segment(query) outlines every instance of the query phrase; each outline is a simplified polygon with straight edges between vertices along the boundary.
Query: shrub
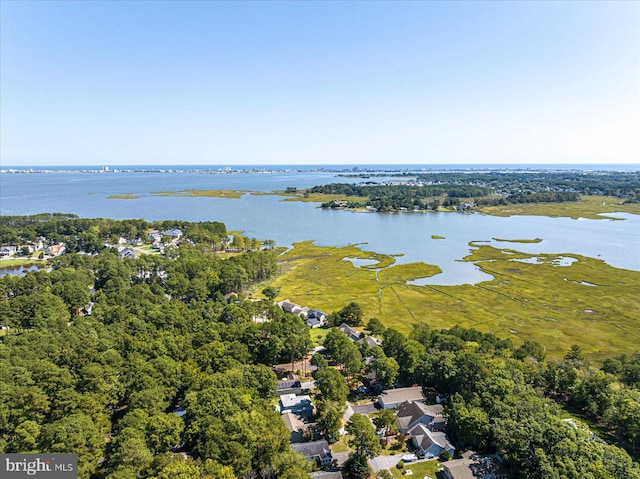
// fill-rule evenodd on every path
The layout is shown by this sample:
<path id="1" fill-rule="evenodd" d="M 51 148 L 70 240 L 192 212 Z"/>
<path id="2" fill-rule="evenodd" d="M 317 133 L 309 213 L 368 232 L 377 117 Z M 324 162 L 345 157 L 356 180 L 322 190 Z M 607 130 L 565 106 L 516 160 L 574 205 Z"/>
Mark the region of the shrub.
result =
<path id="1" fill-rule="evenodd" d="M 404 465 L 404 462 L 403 461 L 399 461 L 396 466 L 397 469 L 403 469 Z"/>

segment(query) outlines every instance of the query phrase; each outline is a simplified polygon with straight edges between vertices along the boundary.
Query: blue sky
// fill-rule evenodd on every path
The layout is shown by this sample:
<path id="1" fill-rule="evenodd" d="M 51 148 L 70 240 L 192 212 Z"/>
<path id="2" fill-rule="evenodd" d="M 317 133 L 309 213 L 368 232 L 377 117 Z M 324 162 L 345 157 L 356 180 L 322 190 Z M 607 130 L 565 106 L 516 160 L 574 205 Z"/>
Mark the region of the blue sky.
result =
<path id="1" fill-rule="evenodd" d="M 640 163 L 640 1 L 468 2 L 288 2 L 0 1 L 0 161 L 2 165 L 246 164 L 501 163 Z"/>

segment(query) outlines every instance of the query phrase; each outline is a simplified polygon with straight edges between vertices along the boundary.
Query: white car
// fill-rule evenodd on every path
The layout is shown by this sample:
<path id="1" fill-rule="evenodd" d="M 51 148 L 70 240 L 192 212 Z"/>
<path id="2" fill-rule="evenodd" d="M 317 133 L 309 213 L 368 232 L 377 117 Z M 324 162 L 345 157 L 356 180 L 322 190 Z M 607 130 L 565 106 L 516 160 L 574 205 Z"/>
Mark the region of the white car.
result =
<path id="1" fill-rule="evenodd" d="M 412 462 L 417 460 L 418 459 L 417 455 L 413 454 L 407 454 L 401 457 L 402 461 L 407 462 Z"/>

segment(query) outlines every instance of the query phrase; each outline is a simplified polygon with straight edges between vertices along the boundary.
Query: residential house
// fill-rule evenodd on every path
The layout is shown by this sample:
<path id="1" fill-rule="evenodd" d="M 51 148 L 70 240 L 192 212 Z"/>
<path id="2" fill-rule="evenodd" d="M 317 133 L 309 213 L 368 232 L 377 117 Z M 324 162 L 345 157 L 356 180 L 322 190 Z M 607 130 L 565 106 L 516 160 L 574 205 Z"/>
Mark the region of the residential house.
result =
<path id="1" fill-rule="evenodd" d="M 35 244 L 34 242 L 34 246 L 35 250 L 44 250 L 45 248 L 45 244 L 46 238 L 41 236 L 37 238 Z"/>
<path id="2" fill-rule="evenodd" d="M 443 474 L 446 479 L 507 479 L 507 475 L 502 467 L 502 461 L 497 455 L 485 457 L 471 451 L 466 451 L 461 459 L 453 460 L 443 463 Z"/>
<path id="3" fill-rule="evenodd" d="M 164 230 L 159 233 L 164 236 L 169 236 L 176 239 L 181 237 L 183 233 L 180 229 L 176 228 L 172 228 L 170 229 Z"/>
<path id="4" fill-rule="evenodd" d="M 364 333 L 359 332 L 345 323 L 343 323 L 337 328 L 341 331 L 351 340 L 355 342 L 357 342 L 363 339 L 365 335 L 364 334 Z"/>
<path id="5" fill-rule="evenodd" d="M 302 394 L 302 388 L 301 383 L 296 375 L 291 375 L 295 377 L 279 380 L 277 384 L 275 395 L 280 396 L 287 394 Z"/>
<path id="6" fill-rule="evenodd" d="M 298 443 L 291 444 L 291 448 L 305 456 L 308 460 L 319 462 L 322 467 L 329 467 L 332 463 L 332 455 L 327 440 L 319 440 L 317 441 Z"/>
<path id="7" fill-rule="evenodd" d="M 306 318 L 306 322 L 307 326 L 311 328 L 315 328 L 325 326 L 327 321 L 327 317 L 326 313 L 325 313 L 320 310 L 314 309 L 310 309 L 307 313 Z"/>
<path id="8" fill-rule="evenodd" d="M 131 248 L 126 247 L 124 248 L 118 248 L 120 258 L 134 258 L 134 260 L 137 256 L 135 251 Z"/>
<path id="9" fill-rule="evenodd" d="M 405 401 L 397 407 L 396 414 L 398 423 L 398 427 L 401 432 L 406 433 L 418 424 L 422 424 L 426 426 L 432 431 L 436 431 L 443 430 L 445 423 L 445 419 L 443 415 L 443 406 L 439 404 L 427 406 L 421 402 L 413 401 Z"/>
<path id="10" fill-rule="evenodd" d="M 382 346 L 382 341 L 379 340 L 371 336 L 367 335 L 358 340 L 357 342 L 358 344 L 362 344 L 369 348 L 371 348 L 375 346 Z"/>
<path id="11" fill-rule="evenodd" d="M 440 456 L 444 450 L 447 450 L 452 457 L 455 452 L 455 448 L 450 443 L 445 433 L 432 431 L 423 424 L 418 424 L 410 430 L 411 440 L 419 453 L 428 459 Z"/>
<path id="12" fill-rule="evenodd" d="M 395 409 L 401 404 L 407 401 L 420 402 L 424 402 L 424 398 L 421 387 L 416 386 L 414 387 L 409 387 L 384 390 L 378 400 L 380 406 L 385 409 Z"/>
<path id="13" fill-rule="evenodd" d="M 65 251 L 65 247 L 64 245 L 60 243 L 61 244 L 56 244 L 48 246 L 45 251 L 46 254 L 52 256 L 58 256 L 62 255 Z"/>
<path id="14" fill-rule="evenodd" d="M 16 254 L 17 250 L 16 246 L 4 245 L 0 248 L 0 256 L 5 257 L 13 256 Z"/>
<path id="15" fill-rule="evenodd" d="M 278 302 L 275 304 L 280 307 L 285 313 L 297 315 L 301 314 L 303 312 L 303 308 L 299 305 L 291 302 L 289 300 L 286 300 Z"/>
<path id="16" fill-rule="evenodd" d="M 298 396 L 292 393 L 290 394 L 284 394 L 280 396 L 280 403 L 279 408 L 281 413 L 291 412 L 300 416 L 309 416 L 313 415 L 314 407 L 309 395 L 302 395 Z"/>
<path id="17" fill-rule="evenodd" d="M 281 416 L 287 428 L 290 432 L 290 443 L 299 443 L 304 441 L 304 436 L 309 428 L 308 424 L 305 424 L 298 416 L 290 412 L 286 412 Z"/>
<path id="18" fill-rule="evenodd" d="M 310 478 L 313 479 L 343 479 L 342 473 L 339 471 L 330 472 L 326 471 L 318 471 L 310 473 Z"/>
<path id="19" fill-rule="evenodd" d="M 148 235 L 151 242 L 154 243 L 158 243 L 160 242 L 162 238 L 162 234 L 157 230 L 151 230 Z"/>

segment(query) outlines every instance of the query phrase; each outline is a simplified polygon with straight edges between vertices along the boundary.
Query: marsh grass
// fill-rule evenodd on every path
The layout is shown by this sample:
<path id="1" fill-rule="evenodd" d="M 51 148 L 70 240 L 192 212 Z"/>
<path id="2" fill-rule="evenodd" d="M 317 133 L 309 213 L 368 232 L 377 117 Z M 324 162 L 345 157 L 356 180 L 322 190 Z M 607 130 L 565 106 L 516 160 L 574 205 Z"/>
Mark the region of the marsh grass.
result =
<path id="1" fill-rule="evenodd" d="M 246 194 L 251 193 L 249 190 L 220 190 L 216 189 L 206 190 L 201 190 L 189 189 L 187 190 L 160 192 L 151 192 L 150 195 L 157 196 L 195 197 L 213 197 L 237 199 Z"/>
<path id="2" fill-rule="evenodd" d="M 582 196 L 580 200 L 575 202 L 555 203 L 534 203 L 484 207 L 478 208 L 478 211 L 487 214 L 497 216 L 512 216 L 517 215 L 561 217 L 599 219 L 620 219 L 613 216 L 606 215 L 617 212 L 640 214 L 640 204 L 624 204 L 623 200 L 614 197 L 592 196 Z"/>
<path id="3" fill-rule="evenodd" d="M 394 327 L 408 334 L 414 322 L 425 321 L 434 328 L 449 328 L 455 325 L 470 327 L 511 339 L 517 344 L 526 339 L 540 342 L 551 356 L 563 356 L 572 344 L 579 344 L 593 359 L 603 359 L 613 354 L 628 353 L 638 349 L 640 339 L 640 272 L 613 268 L 600 260 L 572 254 L 554 255 L 534 255 L 472 243 L 474 250 L 463 260 L 472 262 L 495 279 L 474 285 L 444 286 L 416 286 L 407 284 L 408 280 L 435 274 L 440 270 L 435 266 L 421 263 L 394 265 L 393 258 L 380 262 L 378 270 L 356 267 L 344 257 L 378 258 L 383 255 L 362 251 L 354 245 L 341 248 L 316 246 L 311 242 L 298 243 L 283 256 L 282 273 L 273 286 L 281 288 L 279 296 L 329 312 L 337 311 L 351 301 L 357 301 L 363 307 L 365 323 L 370 317 L 377 317 L 388 327 Z M 553 263 L 561 257 L 576 259 L 570 266 L 559 266 Z M 537 257 L 541 264 L 528 264 L 512 260 Z"/>
<path id="4" fill-rule="evenodd" d="M 493 240 L 499 242 L 523 243 L 538 243 L 542 242 L 542 238 L 528 239 L 509 239 L 495 238 L 494 236 Z"/>
<path id="5" fill-rule="evenodd" d="M 294 201 L 309 202 L 324 203 L 336 200 L 336 201 L 341 200 L 352 202 L 358 202 L 363 203 L 368 201 L 369 197 L 352 196 L 317 193 L 312 193 L 306 194 L 305 191 L 298 191 L 294 193 L 278 192 L 272 192 L 275 194 L 288 197 L 283 201 Z"/>
<path id="6" fill-rule="evenodd" d="M 114 199 L 131 200 L 139 198 L 139 196 L 131 194 L 120 194 L 118 195 L 110 195 L 106 198 L 110 199 Z"/>

